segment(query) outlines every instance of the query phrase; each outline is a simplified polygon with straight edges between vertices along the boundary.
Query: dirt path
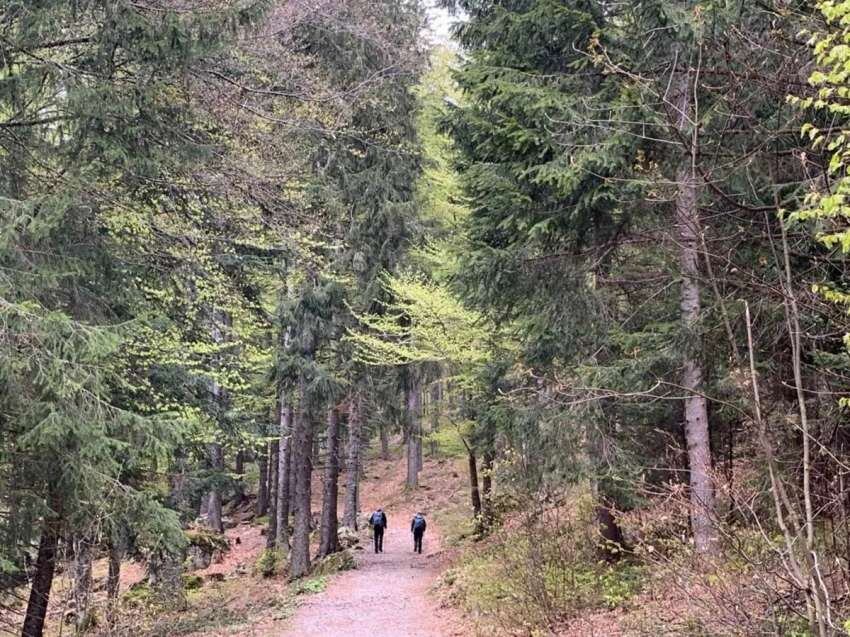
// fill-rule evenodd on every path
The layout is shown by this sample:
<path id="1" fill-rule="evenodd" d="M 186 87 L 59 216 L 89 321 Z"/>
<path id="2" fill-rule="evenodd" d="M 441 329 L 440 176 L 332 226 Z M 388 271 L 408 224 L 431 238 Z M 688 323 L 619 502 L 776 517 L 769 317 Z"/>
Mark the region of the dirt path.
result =
<path id="1" fill-rule="evenodd" d="M 370 537 L 363 550 L 357 552 L 358 568 L 332 577 L 326 591 L 310 598 L 295 613 L 282 637 L 372 637 L 376 635 L 392 635 L 402 637 L 449 637 L 462 634 L 457 619 L 450 610 L 440 608 L 430 589 L 442 571 L 439 527 L 430 520 L 421 555 L 414 553 L 410 524 L 416 502 L 393 507 L 393 500 L 397 501 L 400 489 L 398 476 L 387 477 L 398 470 L 398 465 L 389 464 L 380 471 L 382 479 L 375 481 L 371 497 L 366 498 L 363 509 L 367 512 L 380 505 L 384 506 L 388 517 L 388 526 L 384 539 L 384 553 L 375 555 Z"/>

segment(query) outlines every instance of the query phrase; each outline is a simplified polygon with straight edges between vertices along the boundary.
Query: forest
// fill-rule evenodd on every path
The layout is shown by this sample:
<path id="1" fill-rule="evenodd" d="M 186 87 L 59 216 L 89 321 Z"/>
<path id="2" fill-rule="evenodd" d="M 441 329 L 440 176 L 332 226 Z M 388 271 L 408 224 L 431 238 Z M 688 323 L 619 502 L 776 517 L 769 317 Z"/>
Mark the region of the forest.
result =
<path id="1" fill-rule="evenodd" d="M 394 636 L 850 636 L 850 261 L 850 0 L 0 0 L 0 634 L 28 636 L 373 635 L 376 621 Z M 370 554 L 370 513 L 383 505 L 389 518 L 386 554 Z M 418 511 L 428 516 L 425 556 L 410 552 L 405 524 Z"/>

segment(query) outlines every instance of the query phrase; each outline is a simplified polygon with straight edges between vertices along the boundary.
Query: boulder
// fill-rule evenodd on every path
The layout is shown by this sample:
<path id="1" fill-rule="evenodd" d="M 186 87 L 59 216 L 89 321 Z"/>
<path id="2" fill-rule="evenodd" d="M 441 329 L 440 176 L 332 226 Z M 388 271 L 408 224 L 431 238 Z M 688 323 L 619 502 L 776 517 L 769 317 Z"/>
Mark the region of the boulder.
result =
<path id="1" fill-rule="evenodd" d="M 205 529 L 191 529 L 185 532 L 189 545 L 186 551 L 186 569 L 190 571 L 207 569 L 212 563 L 222 562 L 223 554 L 229 550 L 229 542 L 226 537 Z"/>
<path id="2" fill-rule="evenodd" d="M 337 572 L 356 569 L 357 567 L 356 561 L 352 552 L 348 550 L 342 550 L 324 557 L 314 565 L 313 572 L 315 576 L 329 575 Z"/>
<path id="3" fill-rule="evenodd" d="M 340 547 L 344 549 L 354 547 L 360 543 L 360 538 L 357 532 L 349 526 L 340 526 L 337 533 Z"/>

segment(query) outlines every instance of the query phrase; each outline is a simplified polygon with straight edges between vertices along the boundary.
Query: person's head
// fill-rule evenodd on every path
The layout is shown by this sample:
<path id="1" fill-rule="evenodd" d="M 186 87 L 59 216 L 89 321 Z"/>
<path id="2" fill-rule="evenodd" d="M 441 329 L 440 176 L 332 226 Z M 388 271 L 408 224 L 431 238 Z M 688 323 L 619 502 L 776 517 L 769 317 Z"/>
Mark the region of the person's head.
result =
<path id="1" fill-rule="evenodd" d="M 416 515 L 422 517 L 424 517 L 423 513 L 420 511 L 418 511 Z"/>
<path id="2" fill-rule="evenodd" d="M 380 513 L 382 512 L 382 508 L 380 507 L 379 506 L 376 510 L 376 512 Z"/>

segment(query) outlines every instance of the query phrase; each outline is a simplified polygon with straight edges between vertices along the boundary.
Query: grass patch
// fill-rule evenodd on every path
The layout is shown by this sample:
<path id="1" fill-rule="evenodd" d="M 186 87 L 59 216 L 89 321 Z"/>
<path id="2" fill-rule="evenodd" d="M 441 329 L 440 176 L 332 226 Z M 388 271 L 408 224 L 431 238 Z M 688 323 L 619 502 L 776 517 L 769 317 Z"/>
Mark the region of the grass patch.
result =
<path id="1" fill-rule="evenodd" d="M 293 586 L 294 593 L 297 595 L 303 595 L 320 593 L 326 590 L 328 580 L 327 576 L 316 576 L 297 581 Z"/>

